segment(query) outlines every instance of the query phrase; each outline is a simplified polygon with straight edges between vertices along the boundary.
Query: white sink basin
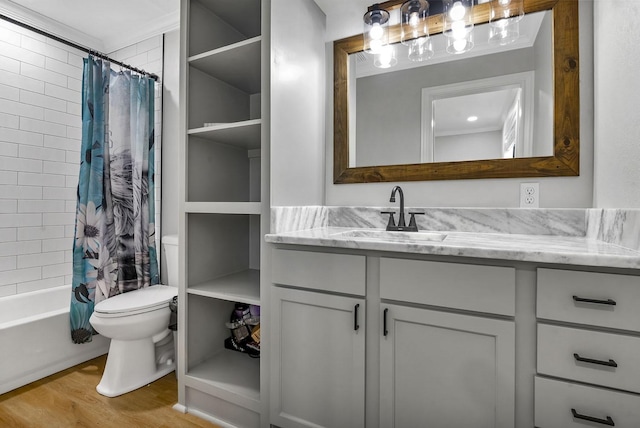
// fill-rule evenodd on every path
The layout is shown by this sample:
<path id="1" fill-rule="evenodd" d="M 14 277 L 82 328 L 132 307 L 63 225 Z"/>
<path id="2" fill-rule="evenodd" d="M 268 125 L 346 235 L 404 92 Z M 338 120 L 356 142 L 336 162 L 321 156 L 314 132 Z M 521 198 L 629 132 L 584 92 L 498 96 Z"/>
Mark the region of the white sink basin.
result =
<path id="1" fill-rule="evenodd" d="M 333 236 L 347 238 L 352 238 L 381 241 L 408 242 L 441 242 L 447 237 L 447 233 L 433 232 L 413 232 L 391 231 L 379 230 L 373 229 L 369 230 L 365 229 L 359 229 L 355 230 L 350 230 L 333 234 Z"/>

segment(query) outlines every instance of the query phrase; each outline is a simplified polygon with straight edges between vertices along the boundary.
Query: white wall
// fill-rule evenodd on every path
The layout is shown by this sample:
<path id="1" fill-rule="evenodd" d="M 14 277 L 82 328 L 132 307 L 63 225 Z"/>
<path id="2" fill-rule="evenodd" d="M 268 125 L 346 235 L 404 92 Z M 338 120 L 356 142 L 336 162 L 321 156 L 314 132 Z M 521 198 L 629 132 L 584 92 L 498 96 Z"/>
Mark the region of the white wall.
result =
<path id="1" fill-rule="evenodd" d="M 640 123 L 638 119 L 640 115 L 640 25 L 640 3 L 636 0 L 609 0 L 595 2 L 595 38 L 594 42 L 595 56 L 595 116 L 596 120 L 595 135 L 595 206 L 599 208 L 640 208 Z"/>
<path id="2" fill-rule="evenodd" d="M 79 169 L 81 138 L 81 94 L 83 57 L 84 53 L 0 19 L 0 297 L 71 283 L 72 263 L 72 249 L 74 232 L 77 182 Z M 158 41 L 146 41 L 116 54 L 140 65 L 151 65 L 163 53 Z M 157 101 L 157 110 L 162 105 Z"/>
<path id="3" fill-rule="evenodd" d="M 580 177 L 497 179 L 437 181 L 390 183 L 347 184 L 333 185 L 333 94 L 331 89 L 332 67 L 332 41 L 327 42 L 327 77 L 329 86 L 327 90 L 327 110 L 326 169 L 325 173 L 326 185 L 326 205 L 346 205 L 389 206 L 388 193 L 394 185 L 399 184 L 404 188 L 408 206 L 471 207 L 517 207 L 519 203 L 519 188 L 521 182 L 538 182 L 540 187 L 540 207 L 559 208 L 591 207 L 593 191 L 593 2 L 589 0 L 580 2 L 580 78 L 581 82 L 580 99 L 581 117 L 580 140 Z M 344 17 L 340 17 L 342 27 L 351 29 L 342 31 L 331 23 L 332 16 L 328 17 L 327 27 L 336 39 L 361 32 L 361 15 L 352 17 L 348 22 Z"/>

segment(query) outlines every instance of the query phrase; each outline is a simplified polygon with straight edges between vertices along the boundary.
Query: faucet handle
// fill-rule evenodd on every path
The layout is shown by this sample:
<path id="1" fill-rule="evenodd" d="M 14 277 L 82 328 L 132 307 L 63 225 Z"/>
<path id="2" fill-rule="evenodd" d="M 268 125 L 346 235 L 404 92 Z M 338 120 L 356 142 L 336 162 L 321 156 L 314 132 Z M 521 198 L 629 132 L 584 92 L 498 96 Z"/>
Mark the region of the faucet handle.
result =
<path id="1" fill-rule="evenodd" d="M 417 226 L 415 218 L 415 215 L 425 215 L 425 212 L 409 212 L 410 218 L 408 228 L 412 228 L 410 229 L 417 231 Z"/>
<path id="2" fill-rule="evenodd" d="M 394 217 L 395 211 L 382 211 L 381 214 L 389 214 L 389 218 L 387 226 L 387 230 L 389 230 L 390 227 L 396 227 L 395 221 Z"/>

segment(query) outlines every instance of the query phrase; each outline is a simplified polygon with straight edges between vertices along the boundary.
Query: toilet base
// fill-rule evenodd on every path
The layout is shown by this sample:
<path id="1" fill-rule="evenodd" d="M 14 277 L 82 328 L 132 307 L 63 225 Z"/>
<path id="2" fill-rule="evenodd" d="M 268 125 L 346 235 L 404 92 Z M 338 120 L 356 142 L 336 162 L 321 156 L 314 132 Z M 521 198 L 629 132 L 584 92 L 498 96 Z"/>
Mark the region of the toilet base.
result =
<path id="1" fill-rule="evenodd" d="M 151 338 L 135 340 L 118 340 L 112 339 L 103 375 L 96 389 L 99 394 L 109 397 L 115 397 L 129 392 L 144 386 L 158 379 L 175 370 L 175 363 L 156 365 L 155 350 L 155 344 Z"/>

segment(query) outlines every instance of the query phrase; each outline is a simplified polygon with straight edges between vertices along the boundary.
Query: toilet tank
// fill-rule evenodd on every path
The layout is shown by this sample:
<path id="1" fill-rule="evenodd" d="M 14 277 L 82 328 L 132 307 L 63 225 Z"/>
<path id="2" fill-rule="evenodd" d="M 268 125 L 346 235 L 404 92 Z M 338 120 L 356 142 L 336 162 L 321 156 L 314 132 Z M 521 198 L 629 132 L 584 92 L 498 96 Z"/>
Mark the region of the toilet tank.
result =
<path id="1" fill-rule="evenodd" d="M 178 235 L 166 235 L 162 237 L 162 244 L 164 249 L 166 260 L 166 265 L 168 285 L 178 287 L 179 283 L 178 276 L 178 257 Z"/>

